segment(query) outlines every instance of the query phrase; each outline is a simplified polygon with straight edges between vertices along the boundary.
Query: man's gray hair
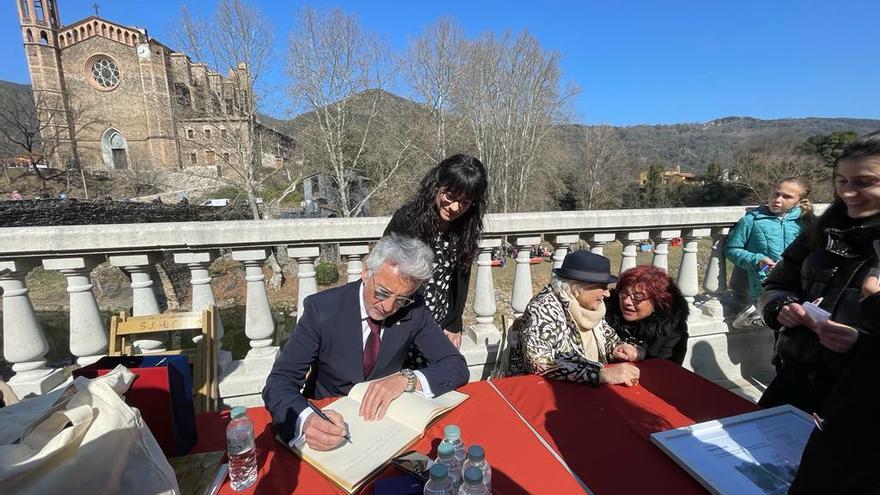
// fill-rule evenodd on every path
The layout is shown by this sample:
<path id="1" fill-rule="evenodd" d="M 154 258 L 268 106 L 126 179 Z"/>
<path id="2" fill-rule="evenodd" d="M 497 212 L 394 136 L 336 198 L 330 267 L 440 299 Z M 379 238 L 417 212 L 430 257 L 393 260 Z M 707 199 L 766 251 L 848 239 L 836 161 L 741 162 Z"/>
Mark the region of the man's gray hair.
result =
<path id="1" fill-rule="evenodd" d="M 395 265 L 401 276 L 414 280 L 420 284 L 430 279 L 433 271 L 433 252 L 427 245 L 418 239 L 392 233 L 379 239 L 365 259 L 368 273 L 373 274 L 385 263 Z"/>

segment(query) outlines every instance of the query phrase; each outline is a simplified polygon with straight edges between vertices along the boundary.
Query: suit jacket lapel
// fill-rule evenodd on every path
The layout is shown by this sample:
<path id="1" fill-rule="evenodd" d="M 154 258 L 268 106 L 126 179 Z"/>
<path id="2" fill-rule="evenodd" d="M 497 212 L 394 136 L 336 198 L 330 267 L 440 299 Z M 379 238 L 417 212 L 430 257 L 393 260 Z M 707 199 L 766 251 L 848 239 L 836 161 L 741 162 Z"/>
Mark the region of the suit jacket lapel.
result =
<path id="1" fill-rule="evenodd" d="M 345 355 L 339 357 L 349 366 L 353 384 L 364 381 L 363 366 L 363 338 L 362 321 L 360 317 L 360 305 L 359 292 L 361 288 L 360 282 L 349 283 L 350 289 L 346 295 L 343 308 L 335 308 L 331 311 L 339 311 L 341 323 L 338 328 L 339 336 L 343 339 L 342 346 Z"/>

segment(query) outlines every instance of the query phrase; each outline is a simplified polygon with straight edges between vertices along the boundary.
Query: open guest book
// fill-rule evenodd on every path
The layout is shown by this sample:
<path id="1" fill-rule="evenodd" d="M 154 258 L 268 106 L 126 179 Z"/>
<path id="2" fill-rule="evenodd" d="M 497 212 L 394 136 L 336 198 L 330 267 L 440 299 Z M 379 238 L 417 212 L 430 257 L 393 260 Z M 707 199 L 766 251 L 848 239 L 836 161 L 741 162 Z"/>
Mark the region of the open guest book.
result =
<path id="1" fill-rule="evenodd" d="M 323 409 L 336 411 L 343 416 L 352 440 L 331 451 L 315 451 L 306 445 L 293 449 L 299 456 L 348 493 L 354 493 L 393 458 L 401 454 L 420 438 L 431 421 L 462 403 L 468 396 L 454 390 L 434 398 L 428 398 L 419 393 L 404 393 L 391 403 L 382 421 L 366 422 L 358 414 L 361 402 L 369 384 L 365 382 L 354 386 L 346 397 L 341 398 Z"/>

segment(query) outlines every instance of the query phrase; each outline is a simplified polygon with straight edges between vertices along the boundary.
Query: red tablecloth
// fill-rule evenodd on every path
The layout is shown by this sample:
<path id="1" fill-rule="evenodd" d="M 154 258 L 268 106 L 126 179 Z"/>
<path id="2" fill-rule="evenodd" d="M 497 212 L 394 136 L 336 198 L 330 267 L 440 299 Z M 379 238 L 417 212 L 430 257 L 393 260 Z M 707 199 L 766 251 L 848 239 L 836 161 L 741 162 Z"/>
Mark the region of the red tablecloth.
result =
<path id="1" fill-rule="evenodd" d="M 460 425 L 465 443 L 483 445 L 493 470 L 493 492 L 499 494 L 543 493 L 564 494 L 583 493 L 578 483 L 540 442 L 504 400 L 485 382 L 475 382 L 462 387 L 460 391 L 471 396 L 464 403 L 438 420 L 412 448 L 434 457 L 446 424 Z M 302 494 L 330 494 L 345 493 L 334 486 L 319 473 L 274 439 L 274 429 L 270 424 L 271 418 L 266 410 L 261 407 L 248 409 L 248 415 L 254 423 L 259 471 L 259 479 L 253 488 L 241 493 Z M 192 452 L 200 452 L 225 449 L 225 427 L 228 422 L 228 412 L 198 415 L 199 442 Z M 235 494 L 226 481 L 220 492 L 225 495 Z M 381 476 L 391 476 L 401 474 L 391 466 Z M 372 486 L 368 485 L 362 493 L 372 494 Z"/>
<path id="2" fill-rule="evenodd" d="M 511 378 L 495 382 L 499 389 L 526 419 L 565 459 L 569 466 L 596 495 L 621 494 L 667 493 L 682 494 L 707 493 L 700 485 L 650 441 L 650 433 L 756 410 L 757 406 L 723 388 L 668 361 L 650 360 L 638 364 L 641 370 L 640 384 L 635 387 L 611 386 L 594 387 L 551 381 L 532 375 Z"/>

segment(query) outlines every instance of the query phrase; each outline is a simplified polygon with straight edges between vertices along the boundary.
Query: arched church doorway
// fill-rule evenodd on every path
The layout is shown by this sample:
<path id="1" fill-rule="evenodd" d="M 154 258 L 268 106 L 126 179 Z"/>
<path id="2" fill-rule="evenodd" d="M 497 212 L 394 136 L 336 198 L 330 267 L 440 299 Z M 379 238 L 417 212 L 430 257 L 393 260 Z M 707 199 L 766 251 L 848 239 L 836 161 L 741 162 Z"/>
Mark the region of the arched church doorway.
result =
<path id="1" fill-rule="evenodd" d="M 108 168 L 119 169 L 123 169 L 128 168 L 129 163 L 127 142 L 122 134 L 116 129 L 110 128 L 105 131 L 101 141 L 103 161 Z"/>

